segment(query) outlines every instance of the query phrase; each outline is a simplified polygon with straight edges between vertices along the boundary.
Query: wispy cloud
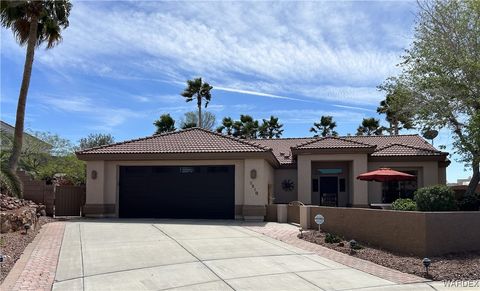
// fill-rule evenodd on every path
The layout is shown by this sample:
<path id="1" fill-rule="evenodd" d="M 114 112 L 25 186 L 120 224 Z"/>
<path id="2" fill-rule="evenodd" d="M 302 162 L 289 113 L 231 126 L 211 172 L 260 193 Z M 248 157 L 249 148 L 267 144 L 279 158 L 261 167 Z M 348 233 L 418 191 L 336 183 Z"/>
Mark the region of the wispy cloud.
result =
<path id="1" fill-rule="evenodd" d="M 340 108 L 350 109 L 363 111 L 372 112 L 377 112 L 374 110 L 370 109 L 361 107 L 351 106 L 335 104 L 332 105 L 332 106 Z"/>
<path id="2" fill-rule="evenodd" d="M 82 113 L 87 118 L 92 120 L 93 122 L 86 127 L 93 129 L 107 131 L 111 130 L 112 128 L 120 125 L 132 118 L 137 118 L 145 115 L 140 112 L 125 108 L 112 108 L 111 106 L 103 104 L 97 100 L 85 97 L 72 97 L 68 99 L 58 97 L 48 96 L 41 99 L 44 105 L 48 106 L 49 110 L 53 109 L 65 113 Z"/>
<path id="3" fill-rule="evenodd" d="M 130 2 L 117 6 L 95 2 L 76 2 L 71 17 L 71 26 L 65 31 L 62 45 L 50 51 L 42 51 L 37 58 L 40 63 L 56 70 L 73 69 L 96 75 L 123 78 L 139 76 L 143 78 L 184 80 L 193 76 L 201 75 L 224 86 L 215 87 L 220 90 L 264 97 L 298 101 L 311 98 L 330 100 L 337 98 L 338 93 L 333 92 L 349 87 L 352 94 L 344 94 L 339 102 L 374 103 L 378 101 L 377 97 L 369 96 L 360 100 L 361 86 L 372 88 L 388 76 L 396 72 L 395 65 L 402 50 L 399 43 L 399 35 L 407 37 L 411 34 L 411 26 L 403 28 L 401 20 L 388 18 L 392 10 L 391 4 L 378 3 L 374 6 L 370 4 L 325 2 L 321 4 L 305 2 L 192 2 L 178 10 L 178 2 Z M 231 87 L 228 80 L 240 79 L 251 86 Z M 274 90 L 266 90 L 255 88 L 259 81 Z M 393 23 L 389 26 L 377 26 L 382 19 Z M 385 43 L 393 43 L 386 50 Z M 97 19 L 104 19 L 100 24 Z"/>
<path id="4" fill-rule="evenodd" d="M 219 86 L 215 86 L 213 90 L 217 90 L 231 92 L 244 94 L 251 95 L 266 97 L 271 98 L 278 99 L 293 100 L 297 101 L 308 102 L 307 100 L 296 98 L 289 97 L 266 93 L 253 91 L 245 90 L 240 89 L 223 87 Z"/>
<path id="5" fill-rule="evenodd" d="M 325 110 L 303 109 L 292 109 L 288 110 L 274 110 L 262 113 L 266 116 L 274 115 L 278 116 L 281 121 L 285 123 L 300 124 L 310 124 L 319 120 L 322 115 L 329 116 L 333 116 L 337 123 L 341 122 L 341 124 L 358 124 L 362 119 L 365 115 L 363 114 L 349 111 L 337 110 Z"/>

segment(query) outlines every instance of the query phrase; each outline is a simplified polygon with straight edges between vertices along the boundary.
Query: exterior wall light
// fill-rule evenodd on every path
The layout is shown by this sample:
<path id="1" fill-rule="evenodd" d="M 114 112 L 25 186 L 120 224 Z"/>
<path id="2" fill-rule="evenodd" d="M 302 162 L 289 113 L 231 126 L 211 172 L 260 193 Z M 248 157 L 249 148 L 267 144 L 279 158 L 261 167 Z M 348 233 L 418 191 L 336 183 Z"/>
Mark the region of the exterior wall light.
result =
<path id="1" fill-rule="evenodd" d="M 97 177 L 97 171 L 96 170 L 92 170 L 91 175 L 91 177 L 94 181 Z"/>
<path id="2" fill-rule="evenodd" d="M 257 175 L 257 171 L 254 169 L 253 168 L 250 172 L 250 175 L 251 179 L 256 179 Z"/>

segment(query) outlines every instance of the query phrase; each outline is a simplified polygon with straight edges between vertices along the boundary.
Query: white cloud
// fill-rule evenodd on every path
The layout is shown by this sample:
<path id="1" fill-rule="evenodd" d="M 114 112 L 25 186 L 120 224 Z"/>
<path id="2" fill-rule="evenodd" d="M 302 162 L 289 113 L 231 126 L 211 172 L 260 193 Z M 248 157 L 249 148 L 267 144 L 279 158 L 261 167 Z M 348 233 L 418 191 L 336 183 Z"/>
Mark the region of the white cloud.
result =
<path id="1" fill-rule="evenodd" d="M 82 113 L 86 117 L 94 121 L 94 124 L 90 127 L 93 129 L 109 131 L 114 127 L 118 126 L 129 120 L 131 118 L 136 118 L 144 116 L 144 113 L 125 108 L 112 108 L 111 106 L 103 104 L 100 101 L 85 97 L 71 97 L 67 99 L 59 97 L 46 96 L 41 99 L 42 103 L 47 106 L 49 110 L 54 109 L 61 112 L 68 113 Z"/>
<path id="2" fill-rule="evenodd" d="M 161 78 L 173 80 L 184 80 L 193 76 L 202 75 L 220 85 L 216 89 L 266 97 L 286 99 L 293 94 L 315 99 L 332 100 L 342 97 L 338 102 L 374 104 L 379 100 L 378 93 L 374 94 L 372 88 L 388 76 L 396 73 L 395 65 L 399 60 L 400 48 L 384 49 L 386 43 L 401 43 L 399 39 L 411 35 L 410 27 L 403 29 L 401 20 L 395 20 L 396 26 L 378 25 L 376 11 L 369 11 L 371 5 L 365 8 L 358 4 L 342 2 L 336 3 L 283 2 L 279 3 L 263 2 L 190 2 L 186 5 L 174 2 L 129 2 L 118 8 L 114 5 L 95 2 L 75 2 L 71 17 L 71 25 L 64 33 L 64 42 L 52 50 L 38 52 L 37 57 L 39 63 L 57 70 L 73 69 L 96 75 L 123 78 Z M 396 5 L 377 2 L 377 7 L 388 7 L 391 11 Z M 247 86 L 232 86 L 235 80 L 242 80 Z"/>
<path id="3" fill-rule="evenodd" d="M 271 98 L 278 99 L 292 100 L 299 101 L 306 101 L 302 99 L 301 99 L 284 96 L 277 95 L 273 94 L 259 92 L 247 90 L 231 88 L 223 87 L 219 86 L 215 86 L 214 89 L 215 90 L 225 91 L 230 92 L 245 94 L 249 95 L 253 95 Z"/>
<path id="4" fill-rule="evenodd" d="M 364 114 L 348 111 L 323 110 L 305 109 L 291 109 L 289 110 L 274 110 L 262 113 L 266 117 L 272 115 L 279 117 L 280 120 L 285 123 L 298 124 L 310 124 L 314 122 L 318 122 L 321 116 L 333 116 L 334 121 L 338 123 L 347 124 L 358 124 L 365 116 Z"/>

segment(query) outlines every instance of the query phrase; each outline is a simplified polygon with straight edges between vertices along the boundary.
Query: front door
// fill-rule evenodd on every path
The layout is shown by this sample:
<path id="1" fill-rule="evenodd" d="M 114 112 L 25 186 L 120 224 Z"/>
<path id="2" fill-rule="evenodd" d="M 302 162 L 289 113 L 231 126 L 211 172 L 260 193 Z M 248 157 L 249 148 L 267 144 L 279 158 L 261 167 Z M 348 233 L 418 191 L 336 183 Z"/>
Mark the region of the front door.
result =
<path id="1" fill-rule="evenodd" d="M 338 206 L 338 177 L 320 177 L 319 181 L 320 199 L 320 205 L 325 206 L 329 206 L 334 207 Z"/>

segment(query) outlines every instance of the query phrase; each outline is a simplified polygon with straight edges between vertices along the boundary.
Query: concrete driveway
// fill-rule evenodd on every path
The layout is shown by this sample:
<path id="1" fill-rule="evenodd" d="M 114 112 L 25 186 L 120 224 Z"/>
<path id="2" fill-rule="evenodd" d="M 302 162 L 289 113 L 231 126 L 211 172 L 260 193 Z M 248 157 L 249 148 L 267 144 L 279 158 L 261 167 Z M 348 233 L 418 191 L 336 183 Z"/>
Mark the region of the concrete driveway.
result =
<path id="1" fill-rule="evenodd" d="M 53 290 L 259 290 L 342 290 L 364 288 L 375 290 L 383 290 L 390 287 L 396 290 L 411 290 L 407 288 L 386 280 L 332 261 L 242 227 L 240 223 L 232 221 L 140 220 L 127 221 L 123 220 L 89 220 L 67 223 L 57 268 Z"/>

